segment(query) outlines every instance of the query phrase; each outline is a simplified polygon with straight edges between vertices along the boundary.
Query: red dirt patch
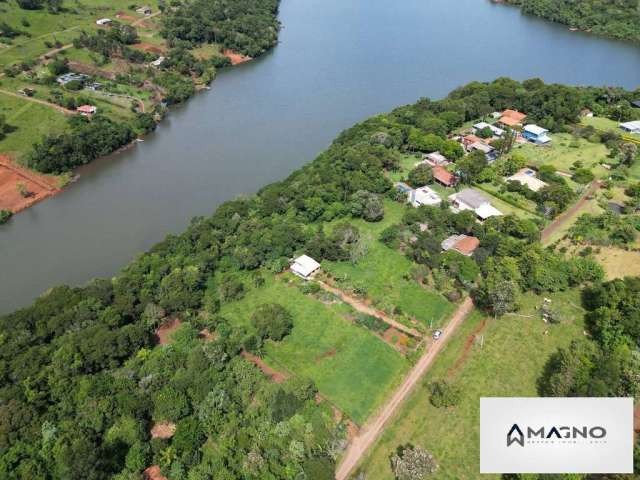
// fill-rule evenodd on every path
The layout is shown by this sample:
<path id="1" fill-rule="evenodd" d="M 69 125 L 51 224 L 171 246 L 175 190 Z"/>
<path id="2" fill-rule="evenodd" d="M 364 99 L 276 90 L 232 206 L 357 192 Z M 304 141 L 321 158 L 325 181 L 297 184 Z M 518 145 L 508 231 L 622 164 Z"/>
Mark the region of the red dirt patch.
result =
<path id="1" fill-rule="evenodd" d="M 124 12 L 121 11 L 116 13 L 115 17 L 120 20 L 129 22 L 133 22 L 138 20 L 138 18 L 134 16 L 129 15 Z"/>
<path id="2" fill-rule="evenodd" d="M 232 65 L 236 65 L 244 63 L 249 61 L 253 59 L 252 57 L 246 56 L 243 55 L 235 52 L 229 49 L 227 49 L 223 51 L 223 55 L 230 59 Z"/>
<path id="3" fill-rule="evenodd" d="M 161 422 L 153 425 L 150 431 L 151 437 L 154 438 L 167 439 L 171 438 L 174 434 L 176 430 L 176 424 L 171 422 Z"/>
<path id="4" fill-rule="evenodd" d="M 13 214 L 30 207 L 36 203 L 56 194 L 61 191 L 57 186 L 58 181 L 56 177 L 39 174 L 19 166 L 7 157 L 0 155 L 0 210 L 10 210 Z M 21 183 L 28 193 L 28 196 L 23 196 L 17 188 Z"/>
<path id="5" fill-rule="evenodd" d="M 472 347 L 477 335 L 485 328 L 486 324 L 486 319 L 483 319 L 480 323 L 469 336 L 466 341 L 462 352 L 452 367 L 448 370 L 448 376 L 450 377 L 454 376 L 465 363 L 470 353 Z"/>
<path id="6" fill-rule="evenodd" d="M 392 327 L 385 331 L 382 335 L 383 339 L 388 343 L 404 353 L 408 350 L 409 336 Z"/>
<path id="7" fill-rule="evenodd" d="M 350 443 L 354 440 L 353 439 L 357 437 L 360 429 L 359 428 L 355 423 L 348 419 L 347 424 L 347 437 Z"/>
<path id="8" fill-rule="evenodd" d="M 139 44 L 135 44 L 131 45 L 132 48 L 143 51 L 158 54 L 163 54 L 167 50 L 160 46 L 148 43 L 137 43 Z"/>
<path id="9" fill-rule="evenodd" d="M 161 470 L 159 465 L 154 465 L 149 467 L 143 471 L 143 476 L 144 480 L 168 480 L 166 477 L 162 475 Z"/>
<path id="10" fill-rule="evenodd" d="M 329 350 L 319 355 L 315 358 L 315 362 L 318 363 L 323 360 L 327 358 L 331 358 L 335 356 L 337 354 L 337 350 L 335 348 L 330 350 Z"/>
<path id="11" fill-rule="evenodd" d="M 167 345 L 172 343 L 171 335 L 179 328 L 182 323 L 177 317 L 166 322 L 156 329 L 155 333 L 157 341 L 159 345 Z"/>
<path id="12" fill-rule="evenodd" d="M 260 358 L 248 352 L 244 351 L 241 354 L 243 357 L 255 365 L 267 376 L 274 382 L 279 384 L 284 383 L 288 379 L 288 375 L 281 372 L 275 370 L 270 367 Z"/>

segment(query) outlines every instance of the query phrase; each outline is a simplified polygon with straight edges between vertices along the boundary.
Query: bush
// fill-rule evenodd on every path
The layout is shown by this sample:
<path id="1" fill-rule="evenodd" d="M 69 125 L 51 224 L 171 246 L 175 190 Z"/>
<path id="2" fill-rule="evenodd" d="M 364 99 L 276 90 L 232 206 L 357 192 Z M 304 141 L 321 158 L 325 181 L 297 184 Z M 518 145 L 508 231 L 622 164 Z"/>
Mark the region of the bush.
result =
<path id="1" fill-rule="evenodd" d="M 293 326 L 292 316 L 289 311 L 279 304 L 273 303 L 268 304 L 264 304 L 258 307 L 252 316 L 252 323 L 255 327 L 258 335 L 263 339 L 270 339 L 275 341 L 279 341 L 289 334 Z"/>
<path id="2" fill-rule="evenodd" d="M 461 395 L 461 391 L 459 388 L 452 385 L 443 380 L 434 382 L 429 385 L 429 389 L 431 394 L 430 399 L 430 403 L 437 408 L 450 407 L 458 405 Z"/>
<path id="3" fill-rule="evenodd" d="M 2 209 L 4 210 L 0 210 L 0 225 L 5 223 L 12 217 L 12 213 L 10 210 Z"/>
<path id="4" fill-rule="evenodd" d="M 430 166 L 426 164 L 420 164 L 410 171 L 408 175 L 407 181 L 409 185 L 415 188 L 421 187 L 428 184 L 432 182 L 433 178 L 432 170 Z"/>
<path id="5" fill-rule="evenodd" d="M 585 168 L 577 168 L 574 172 L 572 178 L 576 183 L 587 184 L 594 180 L 595 176 L 589 169 Z"/>
<path id="6" fill-rule="evenodd" d="M 437 470 L 438 466 L 433 456 L 422 448 L 408 444 L 398 448 L 396 453 L 391 458 L 392 469 L 397 480 L 422 480 Z"/>

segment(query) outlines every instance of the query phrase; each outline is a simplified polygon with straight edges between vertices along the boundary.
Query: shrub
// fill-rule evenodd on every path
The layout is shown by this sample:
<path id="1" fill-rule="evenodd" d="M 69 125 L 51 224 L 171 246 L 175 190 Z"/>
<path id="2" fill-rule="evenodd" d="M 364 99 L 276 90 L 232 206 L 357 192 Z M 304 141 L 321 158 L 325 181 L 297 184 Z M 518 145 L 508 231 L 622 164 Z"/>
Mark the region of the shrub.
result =
<path id="1" fill-rule="evenodd" d="M 429 389 L 431 394 L 430 399 L 430 403 L 437 408 L 457 406 L 461 396 L 461 390 L 457 387 L 454 386 L 443 380 L 440 381 L 434 382 L 429 385 Z"/>
<path id="2" fill-rule="evenodd" d="M 393 472 L 397 480 L 420 480 L 433 473 L 439 468 L 433 456 L 422 448 L 408 444 L 398 448 L 396 453 L 391 458 L 391 463 Z"/>
<path id="3" fill-rule="evenodd" d="M 280 341 L 290 332 L 293 327 L 292 317 L 289 311 L 279 304 L 273 303 L 268 304 L 264 304 L 258 307 L 252 316 L 252 323 L 255 327 L 259 336 L 264 339 L 270 339 L 276 341 Z"/>

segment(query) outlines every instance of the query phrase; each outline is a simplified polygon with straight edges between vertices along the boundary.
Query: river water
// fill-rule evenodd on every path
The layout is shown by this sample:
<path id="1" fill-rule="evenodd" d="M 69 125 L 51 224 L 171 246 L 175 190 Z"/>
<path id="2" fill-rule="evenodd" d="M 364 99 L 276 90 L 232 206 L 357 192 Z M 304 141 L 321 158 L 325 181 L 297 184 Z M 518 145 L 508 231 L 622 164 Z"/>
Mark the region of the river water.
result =
<path id="1" fill-rule="evenodd" d="M 81 171 L 82 178 L 62 194 L 25 211 L 0 228 L 0 313 L 26 305 L 49 287 L 60 283 L 81 284 L 92 278 L 114 275 L 130 260 L 170 233 L 182 232 L 192 216 L 209 214 L 222 202 L 244 193 L 251 193 L 313 159 L 341 130 L 375 113 L 383 112 L 425 96 L 436 98 L 471 80 L 490 80 L 502 75 L 520 79 L 539 77 L 547 81 L 588 85 L 617 85 L 635 89 L 640 83 L 640 47 L 569 31 L 564 27 L 521 15 L 517 9 L 493 4 L 486 0 L 283 0 L 281 7 L 281 42 L 272 52 L 253 62 L 221 72 L 210 91 L 200 94 L 172 113 L 146 141 L 123 153 L 93 163 Z"/>

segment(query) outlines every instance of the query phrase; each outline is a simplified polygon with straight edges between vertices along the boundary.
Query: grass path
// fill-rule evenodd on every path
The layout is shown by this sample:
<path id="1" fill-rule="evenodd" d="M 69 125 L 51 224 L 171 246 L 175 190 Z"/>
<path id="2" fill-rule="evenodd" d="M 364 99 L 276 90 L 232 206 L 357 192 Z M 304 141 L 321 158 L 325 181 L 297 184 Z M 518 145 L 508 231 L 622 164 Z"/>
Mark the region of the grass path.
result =
<path id="1" fill-rule="evenodd" d="M 429 368 L 450 337 L 473 309 L 473 301 L 468 297 L 458 308 L 447 325 L 443 330 L 442 337 L 437 342 L 433 342 L 425 352 L 390 399 L 376 416 L 371 419 L 363 428 L 360 433 L 351 443 L 336 472 L 336 480 L 346 480 L 370 448 L 376 441 L 383 431 L 388 421 L 396 412 Z"/>
<path id="2" fill-rule="evenodd" d="M 43 100 L 31 97 L 25 96 L 20 95 L 6 90 L 0 89 L 0 93 L 20 99 L 47 106 L 67 115 L 74 115 L 78 112 L 70 110 L 59 105 L 54 104 Z"/>

